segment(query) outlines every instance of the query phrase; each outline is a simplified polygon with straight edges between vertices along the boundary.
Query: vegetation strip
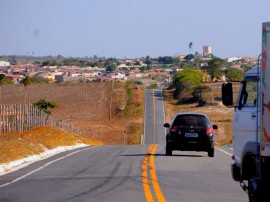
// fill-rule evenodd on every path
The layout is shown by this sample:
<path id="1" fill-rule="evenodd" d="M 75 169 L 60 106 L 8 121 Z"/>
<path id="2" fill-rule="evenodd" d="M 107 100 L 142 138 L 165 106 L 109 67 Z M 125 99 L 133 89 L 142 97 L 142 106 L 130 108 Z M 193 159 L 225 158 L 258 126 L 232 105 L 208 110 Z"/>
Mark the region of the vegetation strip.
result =
<path id="1" fill-rule="evenodd" d="M 150 202 L 157 200 L 161 202 L 166 201 L 162 193 L 157 179 L 154 162 L 155 162 L 154 157 L 154 155 L 156 151 L 158 145 L 157 144 L 153 144 L 151 145 L 150 145 L 145 155 L 142 165 L 142 182 L 145 194 L 145 196 L 147 201 Z M 152 187 L 155 193 L 155 196 L 151 191 L 150 186 Z M 149 173 L 149 178 L 148 176 Z"/>

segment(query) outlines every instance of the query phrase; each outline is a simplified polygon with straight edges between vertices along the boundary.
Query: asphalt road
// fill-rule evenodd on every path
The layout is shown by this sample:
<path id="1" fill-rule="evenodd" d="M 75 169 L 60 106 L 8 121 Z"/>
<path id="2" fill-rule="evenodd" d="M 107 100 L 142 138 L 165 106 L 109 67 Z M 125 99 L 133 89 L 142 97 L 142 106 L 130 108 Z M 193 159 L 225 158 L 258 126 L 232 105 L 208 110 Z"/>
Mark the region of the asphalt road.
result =
<path id="1" fill-rule="evenodd" d="M 150 201 L 213 202 L 233 202 L 248 201 L 248 197 L 241 189 L 239 183 L 233 181 L 230 172 L 230 165 L 232 161 L 229 154 L 232 151 L 228 148 L 216 149 L 214 158 L 209 158 L 206 152 L 173 152 L 173 156 L 165 156 L 165 131 L 163 127 L 164 119 L 163 99 L 160 91 L 156 91 L 146 90 L 145 95 L 145 130 L 144 134 L 143 145 L 127 146 L 112 146 L 90 147 L 62 153 L 54 156 L 45 160 L 34 163 L 20 170 L 1 176 L 0 177 L 0 202 L 7 201 L 45 202 L 52 201 L 116 201 Z"/>

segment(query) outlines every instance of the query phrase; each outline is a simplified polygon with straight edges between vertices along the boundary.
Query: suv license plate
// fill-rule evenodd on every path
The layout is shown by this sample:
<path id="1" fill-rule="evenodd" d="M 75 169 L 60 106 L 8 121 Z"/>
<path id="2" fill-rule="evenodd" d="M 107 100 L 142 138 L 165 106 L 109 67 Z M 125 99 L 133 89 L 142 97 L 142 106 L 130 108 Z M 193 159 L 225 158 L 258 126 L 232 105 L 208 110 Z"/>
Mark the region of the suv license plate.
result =
<path id="1" fill-rule="evenodd" d="M 185 133 L 185 137 L 198 137 L 198 133 Z"/>

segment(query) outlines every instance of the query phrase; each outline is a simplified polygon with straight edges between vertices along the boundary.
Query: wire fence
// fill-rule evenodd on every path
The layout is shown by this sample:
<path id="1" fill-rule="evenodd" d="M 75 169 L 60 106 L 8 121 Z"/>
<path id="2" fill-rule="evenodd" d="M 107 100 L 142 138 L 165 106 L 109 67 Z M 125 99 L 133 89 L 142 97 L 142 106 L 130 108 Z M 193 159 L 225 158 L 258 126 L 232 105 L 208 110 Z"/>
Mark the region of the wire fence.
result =
<path id="1" fill-rule="evenodd" d="M 46 113 L 41 110 L 35 106 L 29 103 L 25 104 L 0 104 L 0 133 L 23 132 L 24 132 L 32 128 L 46 126 L 51 126 L 60 127 L 77 133 L 80 134 L 80 130 L 72 125 L 64 123 L 52 118 Z"/>

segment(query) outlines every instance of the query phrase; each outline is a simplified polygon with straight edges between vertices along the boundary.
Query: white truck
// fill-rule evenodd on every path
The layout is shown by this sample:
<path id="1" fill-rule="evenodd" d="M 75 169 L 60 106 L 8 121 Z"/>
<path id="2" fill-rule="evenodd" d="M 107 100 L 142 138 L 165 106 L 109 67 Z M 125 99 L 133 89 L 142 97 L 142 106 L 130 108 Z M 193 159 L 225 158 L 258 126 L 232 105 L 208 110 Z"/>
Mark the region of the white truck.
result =
<path id="1" fill-rule="evenodd" d="M 261 55 L 258 59 L 258 63 L 257 67 L 251 69 L 246 72 L 240 89 L 236 105 L 234 105 L 233 98 L 233 89 L 231 83 L 222 84 L 222 100 L 224 105 L 235 107 L 232 126 L 233 134 L 233 148 L 234 152 L 233 156 L 234 162 L 231 166 L 232 176 L 235 181 L 239 181 L 242 188 L 248 193 L 249 201 L 262 202 L 270 201 L 270 130 L 270 22 L 262 23 L 262 51 Z"/>

